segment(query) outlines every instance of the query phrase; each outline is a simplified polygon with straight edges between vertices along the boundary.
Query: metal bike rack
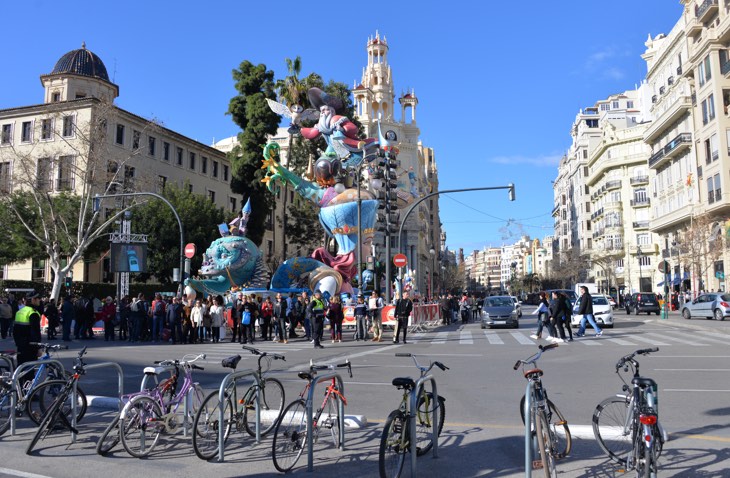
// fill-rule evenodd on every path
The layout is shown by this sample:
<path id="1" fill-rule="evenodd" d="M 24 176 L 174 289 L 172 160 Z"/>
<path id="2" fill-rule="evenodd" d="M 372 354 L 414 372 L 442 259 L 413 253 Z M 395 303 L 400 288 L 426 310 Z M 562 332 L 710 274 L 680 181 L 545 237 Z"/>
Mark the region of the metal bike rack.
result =
<path id="1" fill-rule="evenodd" d="M 148 383 L 151 379 L 151 377 L 154 377 L 156 381 L 155 387 L 150 388 L 155 388 L 159 383 L 156 379 L 158 374 L 165 372 L 172 372 L 176 370 L 175 365 L 164 365 L 156 364 L 154 366 L 156 370 L 156 374 L 152 375 L 144 374 L 140 387 L 140 393 L 149 390 Z M 188 434 L 188 415 L 191 408 L 192 392 L 194 392 L 196 383 L 194 382 L 192 387 L 185 396 L 183 405 L 184 409 L 183 426 L 183 437 L 187 438 Z M 192 422 L 189 426 L 192 427 Z"/>
<path id="2" fill-rule="evenodd" d="M 14 393 L 11 394 L 10 427 L 11 436 L 14 436 L 16 432 L 16 411 L 18 392 L 21 388 L 19 385 L 19 379 L 28 371 L 40 365 L 46 365 L 50 367 L 56 367 L 61 376 L 64 374 L 65 370 L 64 366 L 60 361 L 53 359 L 49 359 L 47 360 L 38 360 L 24 363 L 18 366 L 13 373 L 12 378 L 12 389 Z"/>
<path id="3" fill-rule="evenodd" d="M 532 416 L 531 412 L 532 406 L 532 401 L 534 386 L 534 382 L 528 380 L 528 384 L 526 388 L 525 397 L 526 398 L 524 407 L 525 425 L 525 477 L 530 478 L 532 469 L 532 453 L 533 449 L 532 430 Z"/>
<path id="4" fill-rule="evenodd" d="M 315 387 L 319 382 L 336 379 L 338 389 L 343 395 L 345 391 L 343 381 L 339 373 L 332 372 L 321 375 L 317 375 L 312 381 L 310 385 L 306 402 L 307 425 L 307 452 L 308 456 L 307 471 L 312 473 L 313 469 L 313 428 L 312 424 L 313 418 L 313 399 Z M 338 400 L 338 414 L 340 441 L 340 450 L 345 451 L 345 435 L 344 431 L 345 427 L 344 416 L 344 404 L 342 400 Z"/>
<path id="5" fill-rule="evenodd" d="M 84 367 L 86 371 L 94 369 L 111 367 L 116 369 L 118 377 L 118 385 L 119 407 L 121 411 L 121 399 L 123 392 L 124 373 L 120 365 L 114 362 L 104 362 L 100 363 L 88 365 Z M 76 429 L 77 391 L 78 382 L 77 381 L 73 383 L 72 392 L 72 407 L 71 422 L 72 428 L 71 433 L 72 439 L 72 443 L 76 442 L 77 435 L 74 430 Z"/>
<path id="6" fill-rule="evenodd" d="M 433 458 L 438 458 L 438 431 L 439 415 L 441 414 L 436 382 L 433 375 L 427 375 L 417 380 L 414 387 L 410 393 L 410 413 L 408 419 L 409 420 L 410 434 L 411 472 L 411 477 L 416 477 L 417 457 L 417 435 L 416 414 L 419 392 L 424 388 L 423 384 L 427 381 L 431 383 L 433 396 L 435 402 L 432 423 L 432 428 Z"/>
<path id="7" fill-rule="evenodd" d="M 0 355 L 0 361 L 7 363 L 8 367 L 8 371 L 12 374 L 15 368 L 15 364 L 11 357 L 9 357 L 5 355 Z"/>
<path id="8" fill-rule="evenodd" d="M 251 376 L 260 390 L 261 383 L 257 375 L 257 371 L 250 369 L 236 371 L 232 372 L 225 376 L 219 388 L 219 442 L 218 463 L 224 462 L 225 434 L 226 426 L 224 425 L 226 420 L 225 415 L 225 407 L 223 405 L 226 398 L 225 394 L 228 387 L 231 383 L 235 384 L 238 379 Z M 256 443 L 260 443 L 261 436 L 260 433 L 260 407 L 261 393 L 256 393 L 255 410 L 256 423 L 255 427 Z M 235 410 L 237 404 L 233 404 Z"/>

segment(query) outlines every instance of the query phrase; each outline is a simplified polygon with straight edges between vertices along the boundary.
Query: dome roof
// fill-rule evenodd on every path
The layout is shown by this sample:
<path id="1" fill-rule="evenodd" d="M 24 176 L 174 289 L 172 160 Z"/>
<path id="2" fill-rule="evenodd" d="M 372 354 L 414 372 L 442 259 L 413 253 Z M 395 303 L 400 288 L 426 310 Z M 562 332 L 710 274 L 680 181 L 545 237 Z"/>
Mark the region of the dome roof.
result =
<path id="1" fill-rule="evenodd" d="M 61 57 L 57 62 L 51 74 L 61 74 L 68 73 L 95 78 L 110 82 L 106 68 L 104 64 L 100 58 L 92 52 L 86 49 L 85 44 L 82 44 L 82 48 L 68 52 Z"/>

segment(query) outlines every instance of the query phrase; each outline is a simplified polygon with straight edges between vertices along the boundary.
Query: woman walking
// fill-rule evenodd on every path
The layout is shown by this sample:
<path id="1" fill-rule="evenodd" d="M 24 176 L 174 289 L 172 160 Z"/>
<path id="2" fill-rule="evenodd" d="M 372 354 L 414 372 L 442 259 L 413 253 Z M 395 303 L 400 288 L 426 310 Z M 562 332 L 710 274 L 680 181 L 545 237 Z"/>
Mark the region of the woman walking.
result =
<path id="1" fill-rule="evenodd" d="M 328 310 L 326 315 L 330 322 L 332 342 L 333 343 L 342 341 L 342 324 L 344 319 L 344 315 L 340 297 L 338 295 L 334 295 L 329 304 Z"/>
<path id="2" fill-rule="evenodd" d="M 219 343 L 220 339 L 220 328 L 222 324 L 223 319 L 222 296 L 217 296 L 214 301 L 214 305 L 210 308 L 210 316 L 212 332 L 212 343 Z"/>
<path id="3" fill-rule="evenodd" d="M 540 302 L 538 308 L 531 314 L 538 314 L 537 330 L 536 333 L 529 336 L 534 339 L 540 339 L 542 334 L 543 327 L 547 326 L 552 337 L 557 336 L 552 326 L 549 321 L 549 305 L 545 291 L 539 293 Z"/>

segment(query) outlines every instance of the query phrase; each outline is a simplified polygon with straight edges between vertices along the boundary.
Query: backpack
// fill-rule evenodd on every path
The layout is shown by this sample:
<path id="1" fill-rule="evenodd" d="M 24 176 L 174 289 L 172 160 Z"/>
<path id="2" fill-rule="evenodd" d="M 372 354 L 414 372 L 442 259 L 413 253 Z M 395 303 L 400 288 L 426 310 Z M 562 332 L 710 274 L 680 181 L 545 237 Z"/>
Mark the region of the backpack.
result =
<path id="1" fill-rule="evenodd" d="M 131 303 L 130 308 L 130 310 L 133 312 L 139 312 L 139 305 L 140 301 L 139 300 L 135 300 Z"/>
<path id="2" fill-rule="evenodd" d="M 159 300 L 155 302 L 154 311 L 154 315 L 156 316 L 160 316 L 164 315 L 165 311 L 165 307 L 164 303 L 160 300 Z"/>

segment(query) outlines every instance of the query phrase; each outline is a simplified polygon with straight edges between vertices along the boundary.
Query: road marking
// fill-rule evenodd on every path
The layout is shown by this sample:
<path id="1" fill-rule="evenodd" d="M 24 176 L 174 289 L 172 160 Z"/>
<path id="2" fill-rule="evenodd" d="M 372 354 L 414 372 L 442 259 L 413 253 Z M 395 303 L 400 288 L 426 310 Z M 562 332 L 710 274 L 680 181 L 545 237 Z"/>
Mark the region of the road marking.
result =
<path id="1" fill-rule="evenodd" d="M 5 468 L 0 468 L 0 473 L 23 478 L 52 478 L 45 475 L 36 474 L 22 471 Z"/>
<path id="2" fill-rule="evenodd" d="M 725 345 L 727 344 L 727 340 L 718 339 L 713 337 L 717 337 L 718 334 L 716 332 L 698 331 L 695 333 L 703 335 L 702 340 L 707 340 L 711 342 L 717 343 Z"/>
<path id="3" fill-rule="evenodd" d="M 509 332 L 511 336 L 515 338 L 520 344 L 525 345 L 535 345 L 535 341 L 534 343 L 533 340 L 518 332 Z"/>
<path id="4" fill-rule="evenodd" d="M 726 372 L 730 371 L 730 369 L 652 369 L 655 371 L 700 371 L 715 372 L 719 372 L 721 371 Z"/>
<path id="5" fill-rule="evenodd" d="M 606 340 L 615 343 L 619 345 L 631 345 L 631 346 L 635 345 L 635 344 L 626 340 L 621 339 L 617 338 L 606 338 L 603 340 Z"/>
<path id="6" fill-rule="evenodd" d="M 467 331 L 464 331 L 460 332 L 460 337 L 459 344 L 465 345 L 472 344 L 473 344 L 473 340 L 471 332 Z"/>
<path id="7" fill-rule="evenodd" d="M 432 344 L 443 344 L 445 343 L 447 338 L 448 338 L 449 332 L 438 332 L 435 337 L 433 341 L 432 339 Z"/>
<path id="8" fill-rule="evenodd" d="M 581 340 L 577 342 L 579 343 L 588 346 L 599 346 L 603 345 L 603 344 L 595 340 L 589 340 Z"/>
<path id="9" fill-rule="evenodd" d="M 497 333 L 490 331 L 484 331 L 485 336 L 490 344 L 504 344 L 504 343 Z"/>
<path id="10" fill-rule="evenodd" d="M 714 392 L 718 392 L 725 393 L 730 392 L 730 390 L 718 390 L 698 389 L 662 389 L 663 392 Z"/>
<path id="11" fill-rule="evenodd" d="M 632 340 L 634 340 L 645 343 L 653 345 L 670 346 L 671 344 L 658 341 L 654 339 L 650 339 L 637 335 L 636 336 L 632 336 Z"/>
<path id="12" fill-rule="evenodd" d="M 652 337 L 657 337 L 668 340 L 689 345 L 696 346 L 708 346 L 708 344 L 704 344 L 684 339 L 673 337 L 666 334 L 650 333 L 645 333 L 644 335 Z"/>

